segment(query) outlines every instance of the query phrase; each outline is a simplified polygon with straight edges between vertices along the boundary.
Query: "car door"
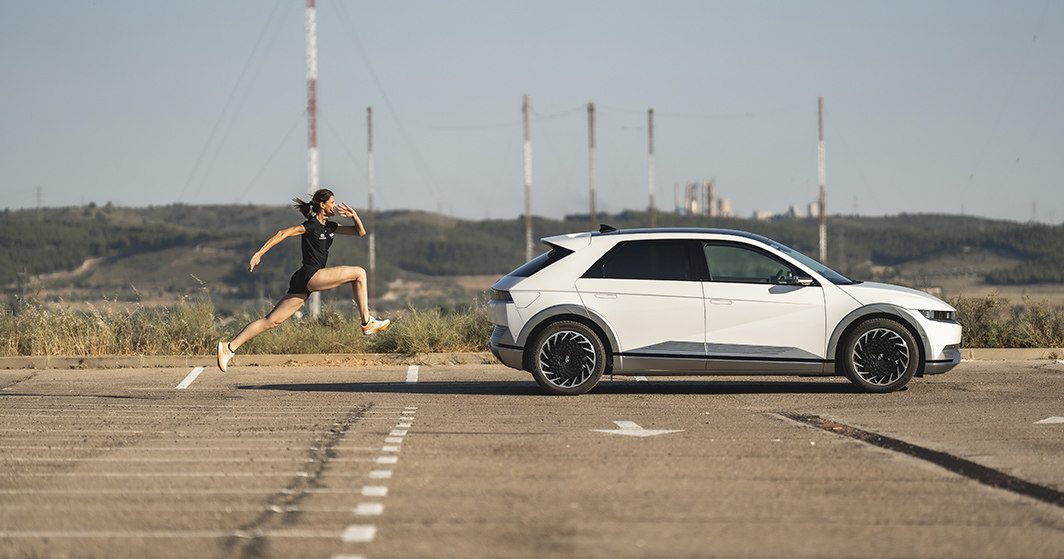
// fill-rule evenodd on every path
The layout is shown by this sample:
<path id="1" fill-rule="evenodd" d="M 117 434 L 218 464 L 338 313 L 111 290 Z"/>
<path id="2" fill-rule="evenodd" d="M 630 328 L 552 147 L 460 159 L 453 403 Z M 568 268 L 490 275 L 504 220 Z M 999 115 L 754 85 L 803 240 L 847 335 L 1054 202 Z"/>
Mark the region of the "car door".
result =
<path id="1" fill-rule="evenodd" d="M 706 318 L 706 348 L 709 368 L 794 372 L 806 368 L 819 371 L 825 358 L 826 344 L 824 289 L 797 267 L 768 252 L 742 243 L 704 240 L 702 244 L 710 279 L 704 283 Z"/>
<path id="2" fill-rule="evenodd" d="M 575 284 L 585 308 L 603 318 L 613 328 L 619 347 L 613 349 L 621 369 L 638 370 L 700 370 L 704 368 L 705 310 L 701 280 L 705 277 L 704 260 L 698 241 L 678 240 L 635 240 L 620 243 L 601 258 Z"/>

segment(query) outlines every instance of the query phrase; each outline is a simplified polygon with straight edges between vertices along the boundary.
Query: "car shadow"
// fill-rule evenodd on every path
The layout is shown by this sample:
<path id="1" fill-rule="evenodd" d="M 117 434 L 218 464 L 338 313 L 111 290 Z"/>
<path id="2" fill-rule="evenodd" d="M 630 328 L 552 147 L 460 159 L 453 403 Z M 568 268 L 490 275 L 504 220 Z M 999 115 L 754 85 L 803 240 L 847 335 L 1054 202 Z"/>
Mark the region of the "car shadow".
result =
<path id="1" fill-rule="evenodd" d="M 832 382 L 818 381 L 719 381 L 650 381 L 618 380 L 612 381 L 604 380 L 589 392 L 587 396 L 616 394 L 707 395 L 777 394 L 863 394 L 861 390 L 847 381 Z M 353 383 L 297 383 L 248 385 L 236 386 L 237 390 L 269 390 L 299 392 L 390 393 L 415 394 L 529 396 L 553 397 L 532 381 L 519 381 L 457 382 L 450 381 L 409 383 L 397 382 Z"/>

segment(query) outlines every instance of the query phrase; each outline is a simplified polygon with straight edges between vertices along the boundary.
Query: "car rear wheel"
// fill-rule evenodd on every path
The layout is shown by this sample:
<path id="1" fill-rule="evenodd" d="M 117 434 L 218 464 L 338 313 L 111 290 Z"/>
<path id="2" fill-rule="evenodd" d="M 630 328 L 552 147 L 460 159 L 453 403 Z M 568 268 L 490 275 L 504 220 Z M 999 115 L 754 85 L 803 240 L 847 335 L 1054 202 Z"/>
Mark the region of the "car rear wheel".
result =
<path id="1" fill-rule="evenodd" d="M 600 379 L 605 368 L 606 357 L 603 344 L 598 336 L 592 329 L 581 323 L 572 321 L 559 321 L 548 326 L 537 336 L 531 346 L 531 371 L 537 383 L 550 393 L 564 395 L 573 395 L 585 393 L 594 387 Z"/>
<path id="2" fill-rule="evenodd" d="M 920 350 L 914 337 L 904 326 L 894 320 L 879 318 L 865 321 L 857 326 L 846 338 L 841 354 L 843 371 L 847 378 L 866 392 L 883 393 L 897 391 L 906 385 L 918 369 L 920 360 Z"/>

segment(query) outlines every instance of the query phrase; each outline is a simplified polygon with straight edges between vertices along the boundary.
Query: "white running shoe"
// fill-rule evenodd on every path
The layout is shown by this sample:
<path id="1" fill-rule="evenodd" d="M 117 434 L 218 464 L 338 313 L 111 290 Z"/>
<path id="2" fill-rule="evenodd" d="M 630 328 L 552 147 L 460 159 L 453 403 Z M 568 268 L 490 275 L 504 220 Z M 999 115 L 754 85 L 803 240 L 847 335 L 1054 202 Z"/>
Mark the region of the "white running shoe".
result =
<path id="1" fill-rule="evenodd" d="M 362 325 L 362 330 L 363 334 L 368 335 L 374 334 L 385 329 L 389 326 L 390 322 L 388 319 L 382 320 L 378 320 L 370 316 L 368 323 Z"/>
<path id="2" fill-rule="evenodd" d="M 229 348 L 227 343 L 219 342 L 218 349 L 217 362 L 219 369 L 223 372 L 227 372 L 227 366 L 234 354 Z"/>

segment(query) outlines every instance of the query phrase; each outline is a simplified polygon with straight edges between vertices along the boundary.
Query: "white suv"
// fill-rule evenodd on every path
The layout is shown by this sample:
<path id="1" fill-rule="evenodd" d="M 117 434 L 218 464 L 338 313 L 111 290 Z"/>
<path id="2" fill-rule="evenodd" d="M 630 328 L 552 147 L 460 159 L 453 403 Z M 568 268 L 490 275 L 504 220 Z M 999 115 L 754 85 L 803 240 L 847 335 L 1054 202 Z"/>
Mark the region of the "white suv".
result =
<path id="1" fill-rule="evenodd" d="M 746 232 L 712 229 L 668 229 L 616 230 L 604 225 L 600 232 L 563 235 L 542 240 L 551 249 L 494 283 L 487 311 L 494 327 L 489 344 L 492 353 L 509 367 L 530 371 L 543 389 L 555 394 L 580 394 L 592 389 L 604 374 L 677 375 L 767 375 L 831 376 L 842 374 L 866 392 L 892 392 L 904 387 L 913 376 L 944 373 L 960 363 L 961 328 L 954 308 L 929 294 L 899 286 L 851 281 L 814 260 L 769 239 Z"/>

